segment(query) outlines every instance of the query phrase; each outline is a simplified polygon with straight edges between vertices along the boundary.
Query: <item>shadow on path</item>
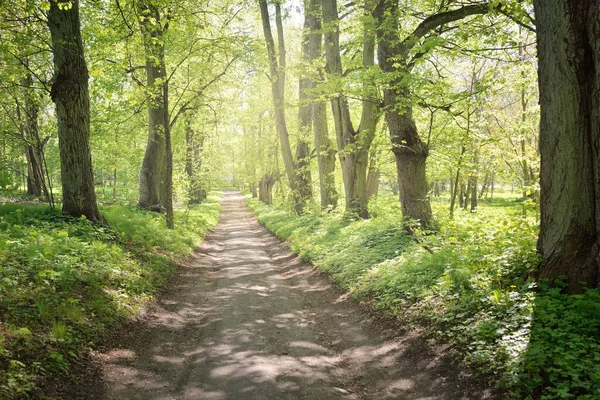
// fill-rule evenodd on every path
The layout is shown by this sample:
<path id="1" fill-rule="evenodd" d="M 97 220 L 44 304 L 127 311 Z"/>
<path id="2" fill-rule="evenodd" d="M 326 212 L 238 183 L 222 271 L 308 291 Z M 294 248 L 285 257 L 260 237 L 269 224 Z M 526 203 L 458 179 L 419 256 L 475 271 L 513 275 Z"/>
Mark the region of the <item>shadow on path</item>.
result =
<path id="1" fill-rule="evenodd" d="M 287 245 L 268 233 L 245 206 L 245 198 L 239 194 L 226 194 L 222 201 L 223 209 L 221 221 L 185 265 L 180 266 L 179 273 L 141 322 L 130 324 L 119 337 L 113 349 L 97 355 L 103 371 L 103 387 L 92 388 L 84 398 L 111 399 L 210 399 L 221 400 L 270 399 L 471 399 L 491 398 L 490 394 L 475 389 L 458 379 L 459 373 L 415 334 L 407 334 L 380 323 L 313 269 L 291 253 Z"/>

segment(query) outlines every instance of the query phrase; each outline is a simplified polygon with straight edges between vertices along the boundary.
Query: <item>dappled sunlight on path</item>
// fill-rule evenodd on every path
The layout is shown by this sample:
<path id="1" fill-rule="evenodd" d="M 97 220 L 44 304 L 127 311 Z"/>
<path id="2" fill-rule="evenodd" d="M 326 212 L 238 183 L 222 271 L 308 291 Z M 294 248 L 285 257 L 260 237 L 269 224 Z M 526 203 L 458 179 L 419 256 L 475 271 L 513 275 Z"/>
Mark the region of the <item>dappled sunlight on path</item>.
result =
<path id="1" fill-rule="evenodd" d="M 223 211 L 221 222 L 184 266 L 143 320 L 129 327 L 113 349 L 97 356 L 103 366 L 105 386 L 96 396 L 107 399 L 372 399 L 440 399 L 483 398 L 487 394 L 471 392 L 457 380 L 458 373 L 415 335 L 398 336 L 401 332 L 378 322 L 360 307 L 292 253 L 287 246 L 265 230 L 245 207 L 245 198 L 238 194 L 227 194 L 222 201 Z"/>

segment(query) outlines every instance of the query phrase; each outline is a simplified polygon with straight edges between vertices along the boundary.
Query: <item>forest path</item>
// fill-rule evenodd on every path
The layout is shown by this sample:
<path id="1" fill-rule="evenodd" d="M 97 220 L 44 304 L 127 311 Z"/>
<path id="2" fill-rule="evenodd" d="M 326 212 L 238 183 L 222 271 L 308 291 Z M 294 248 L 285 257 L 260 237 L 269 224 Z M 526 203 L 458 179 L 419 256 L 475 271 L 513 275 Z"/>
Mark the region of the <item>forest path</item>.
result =
<path id="1" fill-rule="evenodd" d="M 288 246 L 268 232 L 245 206 L 245 198 L 237 193 L 227 193 L 222 200 L 223 210 L 220 222 L 179 272 L 142 320 L 129 326 L 114 344 L 115 348 L 96 356 L 101 363 L 104 384 L 88 389 L 95 393 L 86 398 L 119 399 L 213 399 L 217 400 L 342 399 L 472 399 L 490 398 L 490 394 L 476 389 L 458 379 L 459 372 L 423 340 L 379 321 L 313 269 L 291 253 Z"/>

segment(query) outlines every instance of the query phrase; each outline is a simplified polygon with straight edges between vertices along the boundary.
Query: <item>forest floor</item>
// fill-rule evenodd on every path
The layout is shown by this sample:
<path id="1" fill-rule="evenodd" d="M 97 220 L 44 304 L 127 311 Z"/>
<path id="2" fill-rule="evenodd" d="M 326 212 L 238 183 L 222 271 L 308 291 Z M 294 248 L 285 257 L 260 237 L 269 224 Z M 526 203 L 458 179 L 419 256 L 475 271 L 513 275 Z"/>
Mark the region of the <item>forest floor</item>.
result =
<path id="1" fill-rule="evenodd" d="M 67 389 L 67 398 L 106 399 L 397 399 L 491 399 L 493 394 L 453 365 L 441 347 L 434 346 L 414 331 L 404 330 L 390 322 L 379 319 L 308 264 L 304 263 L 281 241 L 267 231 L 247 208 L 244 195 L 229 192 L 221 201 L 223 208 L 220 222 L 179 271 L 151 308 L 140 318 L 115 334 L 107 349 L 92 356 L 98 369 Z"/>

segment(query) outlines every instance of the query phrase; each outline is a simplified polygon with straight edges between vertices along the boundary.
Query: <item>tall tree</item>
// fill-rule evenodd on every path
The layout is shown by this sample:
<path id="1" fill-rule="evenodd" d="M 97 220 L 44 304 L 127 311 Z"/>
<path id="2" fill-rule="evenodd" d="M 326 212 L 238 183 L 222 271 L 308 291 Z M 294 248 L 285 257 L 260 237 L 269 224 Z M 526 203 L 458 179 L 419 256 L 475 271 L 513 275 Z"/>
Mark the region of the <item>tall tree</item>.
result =
<path id="1" fill-rule="evenodd" d="M 366 75 L 363 80 L 362 107 L 361 119 L 357 130 L 353 125 L 348 100 L 343 87 L 337 87 L 338 92 L 331 96 L 331 106 L 334 119 L 338 149 L 338 155 L 341 163 L 345 194 L 346 211 L 364 218 L 368 217 L 368 203 L 367 172 L 369 160 L 369 149 L 375 136 L 375 130 L 379 117 L 379 103 L 376 98 L 377 92 L 374 80 L 367 72 L 374 67 L 375 49 L 375 37 L 373 21 L 369 17 L 373 3 L 366 0 L 365 7 L 363 47 L 362 52 L 362 68 Z M 341 59 L 339 18 L 336 0 L 322 0 L 322 7 L 325 36 L 325 52 L 327 63 L 328 80 L 342 85 L 344 72 Z"/>
<path id="2" fill-rule="evenodd" d="M 600 175 L 598 166 L 600 130 L 600 39 L 598 35 L 600 23 L 600 2 L 593 0 L 559 0 L 551 1 L 535 0 L 539 65 L 539 82 L 541 115 L 540 138 L 541 168 L 541 229 L 538 246 L 543 258 L 540 273 L 541 277 L 555 279 L 565 275 L 571 291 L 580 291 L 584 285 L 594 287 L 598 285 L 600 260 L 599 228 L 600 224 Z"/>
<path id="3" fill-rule="evenodd" d="M 491 6 L 486 2 L 468 5 L 452 10 L 443 9 L 427 17 L 405 38 L 400 38 L 399 21 L 401 16 L 398 0 L 380 0 L 375 13 L 379 21 L 378 35 L 379 39 L 378 56 L 379 64 L 388 77 L 388 83 L 384 91 L 384 107 L 397 167 L 399 194 L 404 218 L 416 221 L 423 227 L 432 227 L 432 215 L 426 178 L 426 161 L 429 154 L 429 148 L 419 135 L 413 116 L 413 108 L 410 98 L 411 89 L 409 76 L 415 64 L 415 60 L 426 55 L 429 49 L 424 45 L 414 54 L 415 47 L 429 34 L 435 29 L 470 16 L 489 12 Z"/>
<path id="4" fill-rule="evenodd" d="M 167 109 L 165 95 L 168 95 L 168 87 L 165 62 L 165 48 L 164 35 L 168 27 L 168 19 L 164 17 L 163 7 L 155 2 L 146 0 L 139 0 L 137 4 L 138 19 L 145 52 L 146 88 L 148 99 L 148 138 L 144 157 L 140 173 L 140 180 L 138 205 L 143 208 L 153 209 L 157 210 L 165 207 L 167 198 L 166 187 L 167 172 L 166 135 L 168 127 L 168 120 L 164 120 Z"/>
<path id="5" fill-rule="evenodd" d="M 79 15 L 79 2 L 75 0 L 65 1 L 51 0 L 48 15 L 48 25 L 51 36 L 55 73 L 51 91 L 51 96 L 56 105 L 56 113 L 58 125 L 59 148 L 61 165 L 63 212 L 76 217 L 84 216 L 93 221 L 102 221 L 96 202 L 90 145 L 90 112 L 88 82 L 89 77 L 84 55 Z"/>
<path id="6" fill-rule="evenodd" d="M 27 193 L 31 195 L 40 197 L 43 193 L 50 204 L 51 202 L 49 191 L 45 180 L 46 172 L 44 154 L 44 149 L 46 141 L 40 138 L 38 122 L 40 109 L 40 101 L 39 97 L 32 87 L 33 83 L 33 78 L 31 72 L 27 71 L 25 76 L 22 80 L 24 99 L 21 119 L 22 125 L 21 132 L 25 145 L 25 152 L 27 163 Z"/>
<path id="7" fill-rule="evenodd" d="M 276 12 L 276 21 L 278 37 L 279 57 L 278 62 L 275 48 L 275 44 L 272 32 L 267 1 L 259 0 L 260 11 L 269 65 L 276 129 L 279 138 L 284 166 L 294 200 L 294 207 L 297 213 L 303 212 L 304 204 L 311 194 L 307 164 L 308 150 L 304 143 L 300 142 L 300 149 L 296 154 L 300 156 L 299 163 L 294 162 L 286 120 L 284 100 L 285 76 L 285 51 L 280 4 L 275 2 Z"/>
<path id="8" fill-rule="evenodd" d="M 319 60 L 322 54 L 322 38 L 321 7 L 320 0 L 304 0 L 304 13 L 305 17 L 303 35 L 303 58 L 307 65 L 304 70 L 306 75 L 300 80 L 300 96 L 301 106 L 300 113 L 301 129 L 312 129 L 318 164 L 321 208 L 336 207 L 338 194 L 335 185 L 335 149 L 328 135 L 328 128 L 326 104 L 323 100 L 314 98 L 316 85 L 315 78 L 316 73 L 314 64 Z"/>

